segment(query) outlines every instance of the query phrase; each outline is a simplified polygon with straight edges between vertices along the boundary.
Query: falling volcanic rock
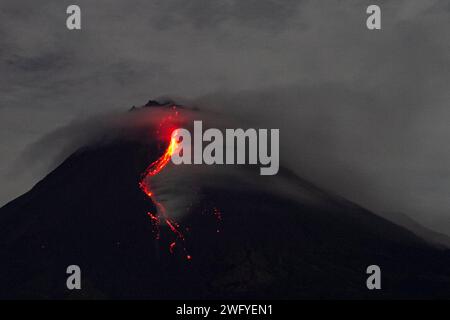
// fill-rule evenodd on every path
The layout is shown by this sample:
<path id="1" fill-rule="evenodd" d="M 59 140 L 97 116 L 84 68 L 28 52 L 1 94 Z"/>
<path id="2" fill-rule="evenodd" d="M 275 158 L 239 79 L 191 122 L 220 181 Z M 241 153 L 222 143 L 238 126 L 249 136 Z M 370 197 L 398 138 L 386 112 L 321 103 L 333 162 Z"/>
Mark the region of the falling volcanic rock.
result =
<path id="1" fill-rule="evenodd" d="M 144 169 L 164 152 L 155 141 L 147 143 L 119 139 L 115 142 L 84 148 L 73 154 L 27 193 L 0 209 L 0 251 L 2 258 L 0 269 L 1 298 L 209 298 L 366 298 L 447 297 L 450 292 L 450 261 L 448 251 L 436 249 L 407 231 L 345 200 L 329 195 L 285 170 L 281 170 L 279 176 L 297 193 L 315 201 L 305 201 L 265 189 L 260 189 L 236 175 L 231 183 L 213 186 L 196 179 L 202 192 L 200 199 L 181 220 L 179 224 L 190 227 L 185 244 L 193 258 L 187 261 L 177 248 L 172 255 L 168 249 L 172 235 L 167 227 L 162 226 L 160 239 L 156 239 L 147 212 L 155 212 L 156 207 L 138 186 Z M 366 267 L 372 264 L 381 265 L 383 278 L 382 290 L 375 292 L 366 289 Z M 80 265 L 82 272 L 82 291 L 66 290 L 66 267 L 72 264 Z M 211 204 L 221 209 L 220 230 L 217 229 L 217 217 L 203 211 L 211 209 Z M 270 186 L 272 182 L 262 181 L 257 182 Z M 253 176 L 249 179 L 271 179 Z"/>

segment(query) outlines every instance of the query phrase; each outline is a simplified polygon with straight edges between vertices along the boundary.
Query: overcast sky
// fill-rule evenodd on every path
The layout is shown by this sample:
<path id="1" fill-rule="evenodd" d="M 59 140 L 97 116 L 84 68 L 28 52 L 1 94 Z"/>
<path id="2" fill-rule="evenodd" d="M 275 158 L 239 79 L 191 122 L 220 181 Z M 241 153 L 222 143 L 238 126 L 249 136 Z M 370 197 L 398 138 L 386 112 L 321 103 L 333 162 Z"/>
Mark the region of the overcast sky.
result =
<path id="1" fill-rule="evenodd" d="M 0 5 L 0 175 L 2 180 L 0 206 L 26 191 L 46 173 L 46 167 L 35 164 L 47 161 L 27 151 L 45 138 L 58 136 L 50 133 L 73 122 L 106 112 L 126 110 L 132 105 L 143 105 L 150 97 L 169 96 L 233 115 L 262 126 L 281 128 L 282 163 L 323 187 L 380 213 L 402 212 L 435 229 L 450 234 L 450 149 L 448 141 L 450 134 L 450 3 L 446 0 L 349 1 L 273 0 L 195 0 L 127 1 L 1 0 Z M 366 8 L 370 4 L 380 4 L 382 11 L 382 31 L 370 31 L 365 28 Z M 77 3 L 82 9 L 82 31 L 66 30 L 66 7 Z"/>

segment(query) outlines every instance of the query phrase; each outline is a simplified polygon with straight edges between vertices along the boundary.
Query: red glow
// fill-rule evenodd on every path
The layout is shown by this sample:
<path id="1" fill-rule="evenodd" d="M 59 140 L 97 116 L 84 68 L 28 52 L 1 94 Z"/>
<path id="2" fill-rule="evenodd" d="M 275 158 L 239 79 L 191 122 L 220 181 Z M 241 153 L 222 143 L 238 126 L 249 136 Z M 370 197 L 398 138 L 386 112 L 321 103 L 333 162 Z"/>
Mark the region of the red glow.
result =
<path id="1" fill-rule="evenodd" d="M 156 239 L 160 239 L 160 227 L 161 223 L 165 223 L 173 234 L 175 239 L 169 244 L 169 251 L 172 255 L 177 250 L 183 250 L 187 260 L 191 260 L 192 256 L 188 254 L 185 245 L 184 247 L 185 237 L 179 224 L 167 215 L 165 207 L 159 202 L 157 200 L 154 193 L 151 189 L 150 178 L 161 172 L 168 164 L 173 154 L 177 149 L 179 143 L 176 138 L 172 137 L 172 133 L 178 128 L 173 124 L 178 122 L 179 113 L 175 105 L 171 108 L 174 113 L 162 119 L 157 128 L 156 132 L 158 137 L 165 141 L 169 141 L 168 145 L 165 149 L 165 151 L 162 156 L 148 166 L 142 175 L 139 185 L 140 189 L 152 200 L 156 207 L 156 213 L 148 212 L 147 214 L 151 221 L 154 231 Z M 222 220 L 222 213 L 214 206 L 212 210 L 218 224 L 217 231 L 219 233 L 219 226 Z M 185 227 L 186 231 L 190 231 L 188 227 Z M 182 245 L 177 245 L 179 243 Z"/>
<path id="2" fill-rule="evenodd" d="M 164 154 L 155 161 L 150 164 L 143 173 L 141 181 L 139 182 L 139 186 L 144 193 L 150 198 L 157 208 L 157 212 L 153 213 L 149 212 L 147 213 L 151 220 L 158 240 L 160 235 L 159 228 L 162 220 L 166 224 L 175 236 L 176 239 L 169 246 L 169 250 L 172 254 L 176 246 L 176 241 L 180 240 L 184 242 L 185 238 L 183 234 L 180 230 L 180 227 L 178 223 L 167 216 L 165 207 L 155 198 L 154 193 L 150 188 L 149 178 L 155 176 L 164 169 L 169 162 L 173 153 L 174 153 L 177 147 L 178 143 L 172 136 L 173 131 L 176 129 L 173 123 L 179 114 L 175 106 L 171 109 L 175 111 L 174 115 L 170 115 L 161 121 L 156 131 L 157 134 L 164 139 L 170 139 L 169 145 L 165 150 Z M 187 250 L 183 247 L 184 251 Z"/>
<path id="3" fill-rule="evenodd" d="M 170 143 L 164 154 L 158 159 L 148 166 L 145 172 L 144 173 L 144 178 L 158 174 L 167 164 L 170 160 L 172 155 L 176 149 L 177 145 L 177 142 L 175 138 L 171 137 Z M 145 190 L 146 194 L 151 197 L 152 195 L 151 191 L 147 190 Z"/>
<path id="4" fill-rule="evenodd" d="M 169 247 L 170 252 L 173 253 L 175 246 L 176 246 L 176 242 L 172 242 Z"/>

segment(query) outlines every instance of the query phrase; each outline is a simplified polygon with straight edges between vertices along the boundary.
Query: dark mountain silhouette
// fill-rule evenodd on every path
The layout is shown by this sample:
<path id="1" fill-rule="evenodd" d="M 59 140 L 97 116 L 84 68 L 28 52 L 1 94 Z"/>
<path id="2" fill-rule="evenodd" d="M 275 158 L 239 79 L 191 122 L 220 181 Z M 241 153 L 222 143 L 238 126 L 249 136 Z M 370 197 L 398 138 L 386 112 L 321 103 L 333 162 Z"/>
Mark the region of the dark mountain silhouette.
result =
<path id="1" fill-rule="evenodd" d="M 415 234 L 427 240 L 432 243 L 445 248 L 450 248 L 450 238 L 446 235 L 429 229 L 425 227 L 407 215 L 399 212 L 391 212 L 388 214 L 386 214 L 386 219 L 395 223 L 396 224 L 403 226 Z"/>
<path id="2" fill-rule="evenodd" d="M 162 154 L 156 142 L 125 139 L 116 140 L 83 148 L 74 153 L 28 192 L 0 209 L 0 298 L 11 298 L 270 298 L 281 299 L 304 298 L 448 298 L 450 293 L 450 255 L 447 250 L 436 248 L 405 229 L 345 200 L 328 194 L 283 169 L 279 174 L 298 192 L 313 195 L 316 201 L 306 203 L 272 192 L 246 186 L 244 181 L 236 181 L 242 188 L 236 188 L 234 183 L 204 190 L 203 199 L 182 222 L 191 227 L 186 243 L 194 259 L 189 261 L 176 251 L 173 255 L 166 249 L 171 233 L 163 227 L 160 240 L 155 240 L 147 212 L 156 208 L 138 187 L 140 176 L 148 164 Z M 69 291 L 66 287 L 66 267 L 72 264 L 80 265 L 82 272 L 82 291 Z M 372 264 L 380 265 L 382 272 L 382 290 L 369 291 L 366 287 L 366 267 Z M 221 232 L 217 233 L 214 218 L 200 214 L 202 205 L 213 202 L 223 213 Z"/>
<path id="3" fill-rule="evenodd" d="M 176 104 L 171 100 L 169 99 L 163 100 L 154 100 L 150 99 L 143 107 L 157 107 L 172 106 Z"/>

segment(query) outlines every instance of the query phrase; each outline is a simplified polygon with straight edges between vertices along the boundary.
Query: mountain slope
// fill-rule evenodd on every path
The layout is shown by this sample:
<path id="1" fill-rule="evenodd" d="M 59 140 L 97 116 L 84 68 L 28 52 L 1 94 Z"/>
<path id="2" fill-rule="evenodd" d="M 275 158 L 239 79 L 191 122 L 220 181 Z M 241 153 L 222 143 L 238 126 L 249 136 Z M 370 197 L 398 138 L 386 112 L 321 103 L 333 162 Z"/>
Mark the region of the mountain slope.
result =
<path id="1" fill-rule="evenodd" d="M 280 172 L 281 176 L 297 193 L 312 195 L 315 201 L 307 202 L 275 192 L 256 188 L 238 176 L 230 183 L 204 189 L 200 202 L 194 205 L 181 222 L 190 229 L 186 236 L 186 245 L 193 258 L 187 261 L 178 250 L 171 254 L 168 249 L 171 238 L 170 229 L 162 228 L 160 239 L 155 239 L 151 222 L 146 213 L 156 208 L 139 188 L 140 175 L 149 163 L 157 158 L 161 152 L 156 143 L 125 140 L 111 142 L 81 149 L 72 155 L 27 193 L 0 209 L 0 251 L 2 263 L 0 269 L 1 298 L 229 298 L 448 298 L 450 291 L 450 261 L 448 252 L 431 246 L 408 231 L 345 200 L 329 195 L 286 171 Z M 82 272 L 82 291 L 66 290 L 66 267 L 72 264 L 80 265 Z M 369 291 L 366 287 L 366 266 L 378 264 L 382 270 L 382 291 Z M 222 213 L 219 233 L 213 216 L 201 212 L 212 202 Z"/>

